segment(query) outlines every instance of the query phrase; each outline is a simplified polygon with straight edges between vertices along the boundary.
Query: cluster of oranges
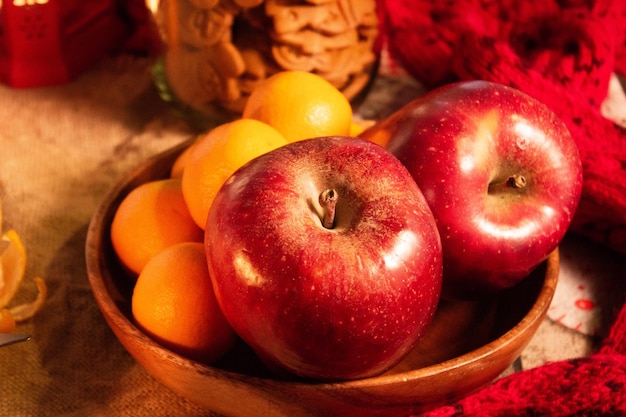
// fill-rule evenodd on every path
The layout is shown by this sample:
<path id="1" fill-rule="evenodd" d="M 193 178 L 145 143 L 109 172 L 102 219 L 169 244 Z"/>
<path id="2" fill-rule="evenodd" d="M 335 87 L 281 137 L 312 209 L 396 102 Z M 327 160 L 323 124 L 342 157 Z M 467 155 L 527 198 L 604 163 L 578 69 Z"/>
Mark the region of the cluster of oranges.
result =
<path id="1" fill-rule="evenodd" d="M 118 208 L 111 226 L 111 240 L 119 260 L 132 276 L 137 277 L 132 299 L 132 312 L 137 325 L 150 336 L 170 349 L 193 359 L 205 362 L 214 361 L 228 351 L 235 339 L 234 333 L 220 312 L 214 295 L 204 252 L 203 240 L 207 216 L 214 197 L 228 177 L 251 159 L 288 143 L 312 137 L 332 135 L 358 135 L 361 126 L 354 122 L 351 105 L 341 92 L 321 77 L 307 72 L 285 71 L 268 78 L 251 93 L 241 118 L 221 125 L 201 135 L 179 155 L 172 167 L 170 177 L 142 184 L 128 194 Z"/>

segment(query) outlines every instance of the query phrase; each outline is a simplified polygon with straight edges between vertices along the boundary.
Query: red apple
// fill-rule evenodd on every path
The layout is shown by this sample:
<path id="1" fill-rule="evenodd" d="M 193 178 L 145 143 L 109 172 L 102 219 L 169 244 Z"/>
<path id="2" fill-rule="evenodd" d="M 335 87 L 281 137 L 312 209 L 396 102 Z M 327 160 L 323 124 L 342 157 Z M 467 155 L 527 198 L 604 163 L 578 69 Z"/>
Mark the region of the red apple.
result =
<path id="1" fill-rule="evenodd" d="M 434 219 L 423 196 L 406 168 L 384 148 L 360 139 L 344 137 L 323 137 L 289 144 L 256 158 L 233 174 L 219 191 L 210 209 L 205 236 L 207 258 L 217 298 L 225 316 L 237 333 L 269 364 L 303 377 L 337 380 L 372 376 L 389 369 L 414 347 L 433 317 L 441 290 L 441 246 Z"/>
<path id="2" fill-rule="evenodd" d="M 380 142 L 388 139 L 387 149 L 401 160 L 411 173 L 425 196 L 437 222 L 443 249 L 443 295 L 464 298 L 483 296 L 515 284 L 526 276 L 557 247 L 569 227 L 580 198 L 582 182 L 582 170 L 578 149 L 564 123 L 544 105 L 516 89 L 483 81 L 470 81 L 448 85 L 435 90 L 411 102 L 361 135 L 365 139 Z"/>

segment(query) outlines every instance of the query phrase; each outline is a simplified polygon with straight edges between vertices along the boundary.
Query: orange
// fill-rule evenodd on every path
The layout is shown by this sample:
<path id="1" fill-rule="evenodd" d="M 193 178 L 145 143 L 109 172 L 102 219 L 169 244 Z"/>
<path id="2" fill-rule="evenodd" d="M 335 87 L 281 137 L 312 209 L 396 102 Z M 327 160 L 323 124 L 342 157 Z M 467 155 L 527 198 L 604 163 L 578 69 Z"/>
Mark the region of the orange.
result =
<path id="1" fill-rule="evenodd" d="M 189 242 L 173 245 L 160 252 L 148 262 L 136 281 L 131 301 L 132 313 L 136 323 L 148 336 L 169 349 L 188 358 L 207 363 L 214 361 L 227 352 L 235 342 L 236 335 L 224 317 L 215 298 L 209 273 L 203 243 Z"/>
<path id="2" fill-rule="evenodd" d="M 184 198 L 192 217 L 198 226 L 204 229 L 209 210 L 215 196 L 226 180 L 239 168 L 254 158 L 286 144 L 286 140 L 277 130 L 262 122 L 250 119 L 240 119 L 220 125 L 210 131 L 198 141 L 194 143 L 193 147 L 186 159 L 185 166 L 182 176 L 182 190 Z"/>
<path id="3" fill-rule="evenodd" d="M 182 178 L 182 174 L 187 161 L 189 155 L 194 144 L 187 147 L 178 155 L 173 164 L 170 171 L 170 178 Z"/>
<path id="4" fill-rule="evenodd" d="M 189 155 L 192 149 L 195 144 L 203 135 L 199 135 L 196 140 L 192 142 L 185 148 L 182 151 L 176 158 L 170 170 L 170 178 L 182 178 L 182 174 L 187 161 Z"/>
<path id="5" fill-rule="evenodd" d="M 370 120 L 353 120 L 351 126 L 349 135 L 355 137 L 357 137 L 367 129 L 372 126 L 373 126 L 375 122 Z"/>
<path id="6" fill-rule="evenodd" d="M 367 128 L 357 134 L 357 136 L 361 138 L 377 144 L 385 148 L 389 142 L 391 138 L 391 132 L 387 129 L 379 129 L 375 127 L 371 129 Z"/>
<path id="7" fill-rule="evenodd" d="M 203 230 L 199 228 L 192 219 L 183 198 L 180 179 L 164 179 L 147 182 L 133 189 L 122 201 L 116 211 L 111 226 L 111 240 L 115 251 L 122 264 L 132 273 L 139 274 L 149 259 L 165 248 L 176 243 L 193 241 L 198 242 L 203 241 Z"/>
<path id="8" fill-rule="evenodd" d="M 337 135 L 349 135 L 352 122 L 352 109 L 348 100 L 337 88 L 320 76 L 312 73 L 300 71 L 283 71 L 275 74 L 260 82 L 252 91 L 244 107 L 243 117 L 260 120 L 272 126 L 282 133 L 289 142 L 320 136 Z"/>

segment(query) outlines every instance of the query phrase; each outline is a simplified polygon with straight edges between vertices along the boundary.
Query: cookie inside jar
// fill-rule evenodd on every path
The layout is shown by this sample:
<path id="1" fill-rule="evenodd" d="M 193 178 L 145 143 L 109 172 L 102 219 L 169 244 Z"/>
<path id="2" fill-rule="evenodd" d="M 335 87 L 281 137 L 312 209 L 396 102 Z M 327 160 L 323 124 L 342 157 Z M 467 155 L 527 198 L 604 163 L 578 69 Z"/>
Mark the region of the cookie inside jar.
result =
<path id="1" fill-rule="evenodd" d="M 257 83 L 277 72 L 285 70 L 298 70 L 316 73 L 340 89 L 349 100 L 356 101 L 367 87 L 376 70 L 377 56 L 375 49 L 378 26 L 375 0 L 161 0 L 156 15 L 166 47 L 162 58 L 153 72 L 163 98 L 176 103 L 181 110 L 197 113 L 195 123 L 219 123 L 239 116 L 250 92 Z"/>

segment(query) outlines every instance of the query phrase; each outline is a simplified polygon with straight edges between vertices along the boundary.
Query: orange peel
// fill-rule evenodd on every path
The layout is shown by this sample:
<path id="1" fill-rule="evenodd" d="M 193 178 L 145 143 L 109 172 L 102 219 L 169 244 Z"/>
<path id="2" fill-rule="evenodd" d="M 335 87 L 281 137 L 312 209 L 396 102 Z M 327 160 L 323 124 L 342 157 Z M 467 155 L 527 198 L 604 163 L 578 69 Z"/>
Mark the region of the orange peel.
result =
<path id="1" fill-rule="evenodd" d="M 15 330 L 16 324 L 15 320 L 9 309 L 0 309 L 0 334 L 5 333 L 11 333 Z"/>
<path id="2" fill-rule="evenodd" d="M 15 230 L 9 230 L 0 237 L 0 333 L 10 333 L 15 330 L 16 323 L 24 321 L 32 317 L 41 307 L 45 301 L 47 294 L 47 288 L 44 280 L 39 277 L 34 278 L 38 292 L 34 300 L 30 302 L 11 307 L 8 306 L 18 291 L 23 281 L 26 268 L 26 253 L 25 248 L 19 236 Z M 0 231 L 2 226 L 2 212 L 0 203 Z"/>

